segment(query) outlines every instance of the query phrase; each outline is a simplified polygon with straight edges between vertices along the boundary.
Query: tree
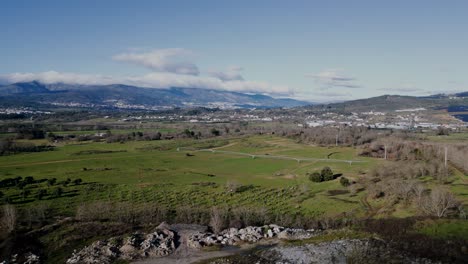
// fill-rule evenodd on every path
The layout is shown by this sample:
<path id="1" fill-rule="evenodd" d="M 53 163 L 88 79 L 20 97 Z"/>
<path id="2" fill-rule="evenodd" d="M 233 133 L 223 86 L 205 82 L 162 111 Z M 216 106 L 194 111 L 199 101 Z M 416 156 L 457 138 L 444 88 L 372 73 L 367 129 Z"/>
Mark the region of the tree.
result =
<path id="1" fill-rule="evenodd" d="M 212 207 L 211 209 L 210 218 L 210 226 L 212 229 L 214 233 L 218 233 L 222 231 L 225 225 L 225 215 L 223 211 L 222 213 L 222 210 L 216 207 Z"/>
<path id="2" fill-rule="evenodd" d="M 48 132 L 47 135 L 47 139 L 52 142 L 56 140 L 56 135 L 52 132 Z"/>
<path id="3" fill-rule="evenodd" d="M 41 200 L 46 194 L 47 196 L 47 190 L 43 189 L 39 189 L 36 194 L 37 199 Z"/>
<path id="4" fill-rule="evenodd" d="M 160 140 L 162 136 L 160 132 L 155 133 L 157 134 L 152 134 L 151 139 L 154 140 Z"/>
<path id="5" fill-rule="evenodd" d="M 27 184 L 31 184 L 34 183 L 34 178 L 32 176 L 28 176 L 24 178 L 24 182 Z"/>
<path id="6" fill-rule="evenodd" d="M 350 184 L 349 178 L 348 180 L 346 177 L 341 177 L 340 180 L 340 184 L 345 187 L 349 186 Z"/>
<path id="7" fill-rule="evenodd" d="M 324 182 L 325 181 L 329 181 L 334 179 L 333 174 L 334 176 L 333 172 L 330 167 L 324 167 L 321 172 L 321 176 Z"/>
<path id="8" fill-rule="evenodd" d="M 24 189 L 21 193 L 21 195 L 24 201 L 31 193 L 32 192 L 28 189 Z"/>
<path id="9" fill-rule="evenodd" d="M 2 211 L 2 217 L 0 222 L 4 227 L 7 231 L 9 233 L 13 231 L 15 229 L 17 221 L 17 213 L 16 208 L 12 205 L 8 204 L 3 206 Z"/>
<path id="10" fill-rule="evenodd" d="M 226 189 L 228 193 L 234 193 L 239 191 L 242 186 L 242 185 L 236 182 L 232 181 L 228 181 L 226 184 Z"/>
<path id="11" fill-rule="evenodd" d="M 315 172 L 310 174 L 309 175 L 309 180 L 315 182 L 322 182 L 323 180 L 323 179 L 320 173 L 319 172 Z"/>
<path id="12" fill-rule="evenodd" d="M 219 136 L 220 135 L 220 131 L 215 128 L 213 128 L 212 127 L 211 132 L 214 136 Z"/>
<path id="13" fill-rule="evenodd" d="M 63 187 L 64 186 L 67 186 L 71 181 L 70 177 L 69 179 L 68 177 L 66 180 L 62 182 Z"/>
<path id="14" fill-rule="evenodd" d="M 52 195 L 56 197 L 60 197 L 63 193 L 63 189 L 60 187 L 56 187 L 58 188 L 55 188 L 52 194 Z"/>
<path id="15" fill-rule="evenodd" d="M 194 137 L 195 134 L 194 131 L 188 130 L 190 129 L 185 129 L 183 133 L 184 133 L 186 137 L 190 137 L 188 138 Z"/>
<path id="16" fill-rule="evenodd" d="M 73 181 L 75 185 L 80 185 L 82 183 L 82 179 L 81 178 L 77 178 L 79 179 L 76 179 Z"/>
<path id="17" fill-rule="evenodd" d="M 450 210 L 456 210 L 459 206 L 460 202 L 456 200 L 455 196 L 451 192 L 445 188 L 441 187 L 436 187 L 431 190 L 430 194 L 424 196 L 421 202 L 420 208 L 422 209 L 425 214 L 436 216 L 440 218 L 447 216 Z"/>
<path id="18" fill-rule="evenodd" d="M 18 182 L 16 186 L 20 189 L 23 189 L 27 184 L 25 183 L 27 182 L 22 181 Z"/>
<path id="19" fill-rule="evenodd" d="M 52 186 L 55 185 L 55 184 L 57 180 L 56 178 L 52 178 L 47 180 L 47 184 L 48 186 Z"/>

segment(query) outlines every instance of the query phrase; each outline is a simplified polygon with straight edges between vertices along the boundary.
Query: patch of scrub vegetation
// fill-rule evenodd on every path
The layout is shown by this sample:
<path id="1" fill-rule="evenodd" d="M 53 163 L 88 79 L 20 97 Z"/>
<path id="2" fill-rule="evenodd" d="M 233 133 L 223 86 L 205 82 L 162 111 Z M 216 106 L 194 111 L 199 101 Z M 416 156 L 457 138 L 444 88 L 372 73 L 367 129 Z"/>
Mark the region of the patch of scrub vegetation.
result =
<path id="1" fill-rule="evenodd" d="M 127 150 L 82 150 L 71 154 L 74 155 L 83 155 L 100 154 L 118 153 L 120 152 L 127 152 Z"/>
<path id="2" fill-rule="evenodd" d="M 468 224 L 466 219 L 429 219 L 422 221 L 418 222 L 415 227 L 416 231 L 420 233 L 431 237 L 443 239 L 468 239 Z"/>
<path id="3" fill-rule="evenodd" d="M 292 241 L 288 241 L 287 244 L 294 245 L 302 245 L 314 243 L 315 244 L 332 241 L 346 239 L 363 239 L 376 238 L 378 237 L 374 234 L 360 230 L 355 229 L 351 228 L 342 228 L 344 229 L 331 230 L 327 230 L 320 234 L 316 236 L 303 240 Z"/>

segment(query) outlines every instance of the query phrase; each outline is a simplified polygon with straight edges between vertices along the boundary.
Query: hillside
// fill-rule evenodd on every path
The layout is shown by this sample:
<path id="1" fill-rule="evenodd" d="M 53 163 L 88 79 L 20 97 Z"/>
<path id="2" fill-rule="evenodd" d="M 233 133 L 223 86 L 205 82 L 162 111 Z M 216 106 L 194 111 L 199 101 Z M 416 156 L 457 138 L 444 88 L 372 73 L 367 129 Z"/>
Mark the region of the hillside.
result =
<path id="1" fill-rule="evenodd" d="M 454 106 L 464 106 L 468 105 L 468 98 L 456 95 L 443 95 L 424 97 L 393 95 L 386 95 L 375 97 L 330 104 L 326 105 L 315 105 L 306 107 L 306 108 L 331 110 L 347 112 L 388 111 L 393 111 L 403 109 L 425 108 L 428 109 L 447 109 Z M 466 94 L 465 92 L 458 95 Z"/>
<path id="2" fill-rule="evenodd" d="M 112 85 L 81 85 L 59 84 L 42 84 L 38 82 L 30 82 L 28 83 L 17 83 L 8 85 L 0 86 L 0 104 L 6 106 L 33 106 L 40 102 L 44 106 L 48 105 L 82 107 L 122 108 L 139 109 L 160 109 L 174 107 L 181 107 L 204 106 L 226 108 L 256 108 L 289 107 L 303 106 L 311 103 L 290 99 L 279 99 L 264 95 L 243 93 L 208 89 L 190 88 L 179 88 L 175 87 L 168 89 L 164 89 L 146 88 L 116 84 Z"/>

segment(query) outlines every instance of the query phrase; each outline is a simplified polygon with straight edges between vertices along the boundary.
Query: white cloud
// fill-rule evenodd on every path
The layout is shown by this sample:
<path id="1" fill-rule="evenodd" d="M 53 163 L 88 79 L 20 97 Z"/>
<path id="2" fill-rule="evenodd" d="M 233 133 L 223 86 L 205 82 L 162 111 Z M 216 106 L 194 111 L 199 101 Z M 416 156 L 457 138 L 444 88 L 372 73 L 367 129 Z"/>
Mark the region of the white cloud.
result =
<path id="1" fill-rule="evenodd" d="M 228 70 L 222 71 L 212 71 L 208 72 L 209 75 L 213 77 L 217 78 L 223 81 L 234 81 L 232 80 L 240 81 L 244 80 L 243 75 L 242 77 L 241 73 L 243 69 L 244 68 L 236 66 L 232 66 L 227 69 Z"/>
<path id="2" fill-rule="evenodd" d="M 136 76 L 117 76 L 93 74 L 63 73 L 65 72 L 50 71 L 37 73 L 15 73 L 0 75 L 0 83 L 8 83 L 38 81 L 46 84 L 57 83 L 61 83 L 85 85 L 97 85 L 122 84 L 150 88 L 158 88 L 162 89 L 174 87 L 191 88 L 199 88 L 254 93 L 260 93 L 281 96 L 289 96 L 294 94 L 293 90 L 286 86 L 273 85 L 266 82 L 250 81 L 246 81 L 241 74 L 243 69 L 241 67 L 233 66 L 224 71 L 214 71 L 208 72 L 208 76 L 200 76 L 198 67 L 187 59 L 195 55 L 190 51 L 185 49 L 175 48 L 161 49 L 144 52 L 133 50 L 128 53 L 124 53 L 113 56 L 113 60 L 126 62 L 146 67 L 152 70 L 150 73 Z"/>
<path id="3" fill-rule="evenodd" d="M 344 87 L 347 88 L 360 88 L 361 86 L 354 83 L 357 80 L 353 77 L 350 77 L 344 74 L 341 69 L 328 69 L 320 72 L 316 74 L 307 74 L 304 76 L 314 78 L 316 82 L 324 88 Z"/>
<path id="4" fill-rule="evenodd" d="M 113 76 L 69 73 L 64 73 L 52 71 L 37 73 L 16 73 L 0 75 L 0 81 L 7 83 L 24 82 L 37 81 L 48 84 L 55 83 L 61 83 L 89 85 L 123 84 L 151 88 L 168 88 L 172 87 L 195 88 L 214 89 L 240 92 L 261 93 L 273 95 L 292 95 L 293 91 L 289 87 L 274 85 L 264 82 L 237 80 L 225 81 L 212 77 L 198 76 L 169 73 L 155 72 L 140 76 L 123 76 L 119 77 Z"/>
<path id="5" fill-rule="evenodd" d="M 187 61 L 187 57 L 193 56 L 193 52 L 185 49 L 177 48 L 171 48 L 169 49 L 160 49 L 149 51 L 151 52 L 135 53 L 136 52 L 118 54 L 112 57 L 115 61 L 126 62 L 145 67 L 157 72 L 165 72 L 189 75 L 199 75 L 199 68 L 194 63 Z"/>
<path id="6" fill-rule="evenodd" d="M 0 75 L 0 81 L 7 83 L 25 82 L 38 81 L 46 84 L 57 83 L 77 84 L 96 85 L 115 84 L 118 80 L 115 78 L 110 76 L 100 75 L 81 74 L 71 73 L 62 73 L 54 71 L 46 71 L 48 72 L 34 73 L 15 73 Z"/>

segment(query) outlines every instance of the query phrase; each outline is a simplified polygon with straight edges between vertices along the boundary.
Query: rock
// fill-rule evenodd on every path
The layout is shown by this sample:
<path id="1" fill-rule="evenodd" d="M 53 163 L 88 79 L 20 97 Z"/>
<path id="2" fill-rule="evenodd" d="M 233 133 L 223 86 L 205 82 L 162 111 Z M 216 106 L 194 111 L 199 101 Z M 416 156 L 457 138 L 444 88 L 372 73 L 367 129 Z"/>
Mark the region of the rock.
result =
<path id="1" fill-rule="evenodd" d="M 80 251 L 76 253 L 75 251 L 72 256 L 72 257 L 67 260 L 66 264 L 74 264 L 83 263 L 88 264 L 101 263 L 105 264 L 112 263 L 113 259 L 117 256 L 116 252 L 115 252 L 108 246 L 106 241 L 96 241 L 89 246 L 84 248 Z"/>
<path id="2" fill-rule="evenodd" d="M 87 264 L 98 263 L 112 263 L 117 259 L 133 260 L 141 257 L 154 256 L 165 256 L 172 253 L 175 249 L 175 245 L 174 241 L 175 233 L 167 229 L 158 229 L 150 234 L 134 233 L 125 239 L 123 243 L 117 238 L 110 238 L 109 240 L 97 241 L 89 246 L 84 248 L 78 252 L 74 252 L 71 258 L 67 259 L 67 264 L 74 264 L 83 263 Z"/>
<path id="3" fill-rule="evenodd" d="M 123 259 L 130 260 L 136 258 L 138 255 L 138 249 L 135 247 L 129 244 L 126 244 L 119 248 L 120 256 Z"/>
<path id="4" fill-rule="evenodd" d="M 145 236 L 145 239 L 140 245 L 141 254 L 144 256 L 162 256 L 169 255 L 175 248 L 174 238 L 175 234 L 171 231 L 167 229 L 158 230 Z"/>
<path id="5" fill-rule="evenodd" d="M 26 254 L 26 261 L 22 264 L 40 264 L 40 257 L 30 252 Z"/>
<path id="6" fill-rule="evenodd" d="M 277 235 L 279 239 L 290 240 L 301 240 L 310 238 L 314 236 L 314 233 L 303 229 L 298 229 L 286 228 Z"/>
<path id="7" fill-rule="evenodd" d="M 370 240 L 347 239 L 343 240 L 338 240 L 316 244 L 315 243 L 297 246 L 286 245 L 274 247 L 260 253 L 262 261 L 267 261 L 261 263 L 293 263 L 298 264 L 321 263 L 333 263 L 342 264 L 349 263 L 351 259 L 355 263 L 404 263 L 423 264 L 440 263 L 438 262 L 433 262 L 427 259 L 416 258 L 407 256 L 400 250 L 393 250 L 389 245 L 382 241 Z"/>
<path id="8" fill-rule="evenodd" d="M 268 237 L 271 238 L 275 235 L 274 234 L 272 230 L 270 229 L 268 229 L 267 234 Z"/>

